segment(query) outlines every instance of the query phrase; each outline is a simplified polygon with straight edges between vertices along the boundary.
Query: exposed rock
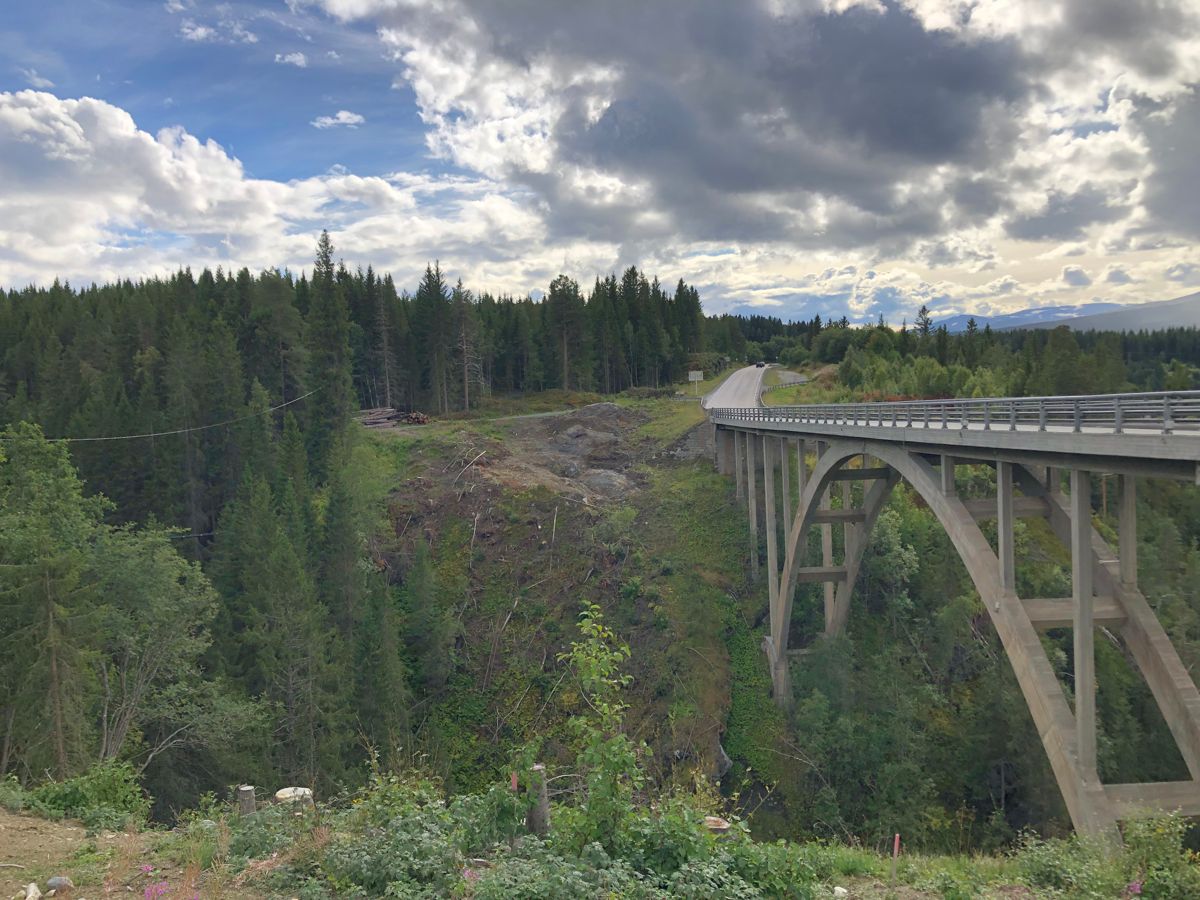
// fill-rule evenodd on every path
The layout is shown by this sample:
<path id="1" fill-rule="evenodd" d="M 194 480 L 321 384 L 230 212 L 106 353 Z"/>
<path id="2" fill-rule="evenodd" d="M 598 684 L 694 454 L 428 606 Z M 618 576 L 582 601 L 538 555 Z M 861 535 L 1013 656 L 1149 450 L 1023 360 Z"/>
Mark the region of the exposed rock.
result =
<path id="1" fill-rule="evenodd" d="M 56 875 L 47 880 L 47 886 L 52 892 L 74 887 L 73 883 L 69 876 L 61 875 Z"/>
<path id="2" fill-rule="evenodd" d="M 594 461 L 601 461 L 611 459 L 616 451 L 618 438 L 615 434 L 592 430 L 576 423 L 555 436 L 550 444 L 553 448 L 568 454 Z"/>
<path id="3" fill-rule="evenodd" d="M 588 469 L 579 479 L 586 487 L 596 494 L 608 498 L 613 498 L 623 496 L 631 490 L 631 482 L 627 477 L 620 473 L 605 469 Z"/>
<path id="4" fill-rule="evenodd" d="M 716 776 L 718 779 L 724 776 L 733 765 L 732 761 L 728 756 L 721 743 L 718 740 L 717 745 Z"/>
<path id="5" fill-rule="evenodd" d="M 311 789 L 304 787 L 287 787 L 279 790 L 275 793 L 274 798 L 276 802 L 306 803 L 313 804 L 313 794 Z"/>
<path id="6" fill-rule="evenodd" d="M 839 886 L 835 886 L 833 889 L 833 897 L 846 897 L 850 894 L 846 888 Z"/>
<path id="7" fill-rule="evenodd" d="M 26 887 L 24 893 L 25 900 L 39 900 L 43 895 L 36 883 L 29 883 Z"/>

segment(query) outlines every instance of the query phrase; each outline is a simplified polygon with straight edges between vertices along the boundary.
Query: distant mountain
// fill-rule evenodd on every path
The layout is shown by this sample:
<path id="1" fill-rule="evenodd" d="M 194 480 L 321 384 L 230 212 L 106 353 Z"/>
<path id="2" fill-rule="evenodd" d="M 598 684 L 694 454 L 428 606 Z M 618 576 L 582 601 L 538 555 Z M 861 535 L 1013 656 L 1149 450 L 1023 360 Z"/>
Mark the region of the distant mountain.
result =
<path id="1" fill-rule="evenodd" d="M 980 330 L 990 323 L 993 330 L 1029 327 L 1053 327 L 1069 319 L 1098 314 L 1105 314 L 1126 309 L 1126 305 L 1113 302 L 1097 302 L 1074 306 L 1059 306 L 1032 308 L 994 316 L 974 316 Z M 943 319 L 935 319 L 935 325 L 945 325 L 950 333 L 964 332 L 972 315 L 959 314 Z"/>
<path id="2" fill-rule="evenodd" d="M 1200 291 L 1171 300 L 1133 305 L 1128 305 L 1117 310 L 1077 316 L 1062 322 L 1074 330 L 1087 331 L 1116 331 L 1161 330 L 1172 327 L 1200 327 Z M 1017 327 L 1038 328 L 1053 327 L 1058 322 L 1032 322 Z"/>

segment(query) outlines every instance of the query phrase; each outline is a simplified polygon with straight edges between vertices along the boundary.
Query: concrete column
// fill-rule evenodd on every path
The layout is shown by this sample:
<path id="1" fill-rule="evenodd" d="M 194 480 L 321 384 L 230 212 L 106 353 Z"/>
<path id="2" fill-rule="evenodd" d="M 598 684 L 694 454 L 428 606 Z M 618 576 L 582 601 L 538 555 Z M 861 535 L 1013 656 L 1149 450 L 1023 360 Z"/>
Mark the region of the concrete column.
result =
<path id="1" fill-rule="evenodd" d="M 735 473 L 734 447 L 734 433 L 728 429 L 717 429 L 715 439 L 717 458 L 718 472 L 723 475 L 730 475 Z"/>
<path id="2" fill-rule="evenodd" d="M 1094 644 L 1094 576 L 1091 541 L 1091 509 L 1089 472 L 1072 468 L 1070 476 L 1071 542 L 1074 626 L 1075 713 L 1079 770 L 1085 785 L 1098 783 L 1096 742 Z"/>
<path id="3" fill-rule="evenodd" d="M 1135 589 L 1137 585 L 1136 493 L 1136 481 L 1134 475 L 1120 475 L 1119 480 L 1118 521 L 1119 540 L 1118 544 L 1120 577 L 1122 584 Z"/>
<path id="4" fill-rule="evenodd" d="M 1045 470 L 1045 489 L 1051 495 L 1056 496 L 1061 494 L 1061 484 L 1058 470 L 1048 465 Z"/>
<path id="5" fill-rule="evenodd" d="M 745 486 L 745 468 L 744 461 L 745 455 L 744 448 L 746 436 L 744 432 L 734 431 L 734 435 L 736 492 L 736 496 L 739 501 L 744 499 L 746 495 Z"/>
<path id="6" fill-rule="evenodd" d="M 778 614 L 778 579 L 779 575 L 777 545 L 777 522 L 776 518 L 774 460 L 778 444 L 775 438 L 764 436 L 761 440 L 762 449 L 765 508 L 765 524 L 767 543 L 767 569 L 770 618 L 774 623 Z"/>
<path id="7" fill-rule="evenodd" d="M 825 582 L 823 586 L 824 590 L 825 630 L 826 635 L 833 635 L 836 624 L 835 583 Z M 822 566 L 827 567 L 833 567 L 833 548 L 832 523 L 824 523 L 819 526 L 821 530 Z M 824 510 L 831 509 L 831 496 L 828 486 L 822 491 L 818 504 L 818 508 Z M 823 451 L 824 445 L 818 442 L 818 452 Z"/>
<path id="8" fill-rule="evenodd" d="M 1013 466 L 1011 462 L 1000 461 L 997 465 L 997 512 L 998 552 L 1001 587 L 1006 595 L 1015 596 L 1016 592 L 1015 575 L 1013 494 Z"/>
<path id="9" fill-rule="evenodd" d="M 856 534 L 856 524 L 846 521 L 843 525 L 843 565 L 847 565 L 851 554 L 852 545 Z M 849 511 L 853 507 L 852 492 L 852 482 L 843 480 L 841 488 L 842 504 L 843 511 Z"/>
<path id="10" fill-rule="evenodd" d="M 804 493 L 807 483 L 806 456 L 807 454 L 807 443 L 803 438 L 797 442 L 797 494 L 799 498 L 803 498 Z"/>
<path id="11" fill-rule="evenodd" d="M 744 455 L 746 466 L 748 507 L 749 521 L 751 533 L 751 560 L 752 576 L 757 577 L 759 568 L 758 551 L 758 519 L 756 473 L 757 463 L 757 451 L 758 435 L 746 432 L 746 451 Z"/>
<path id="12" fill-rule="evenodd" d="M 790 479 L 791 460 L 790 447 L 790 440 L 786 438 L 781 438 L 779 446 L 779 459 L 781 470 L 781 477 L 782 481 L 781 488 L 783 507 L 783 534 L 786 547 L 787 535 L 792 523 L 792 509 Z"/>
<path id="13" fill-rule="evenodd" d="M 940 473 L 941 487 L 943 493 L 947 496 L 954 496 L 956 492 L 955 481 L 955 457 L 947 455 L 941 455 Z"/>

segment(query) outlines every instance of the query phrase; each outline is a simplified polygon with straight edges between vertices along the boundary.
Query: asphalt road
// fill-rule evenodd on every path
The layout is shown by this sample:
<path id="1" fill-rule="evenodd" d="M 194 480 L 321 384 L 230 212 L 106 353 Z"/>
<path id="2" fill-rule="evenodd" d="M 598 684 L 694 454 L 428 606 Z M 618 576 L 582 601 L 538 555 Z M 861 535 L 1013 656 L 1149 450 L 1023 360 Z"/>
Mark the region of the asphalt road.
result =
<path id="1" fill-rule="evenodd" d="M 702 405 L 705 409 L 716 408 L 756 407 L 760 405 L 759 397 L 761 392 L 763 377 L 768 369 L 749 366 L 732 373 L 719 387 L 703 398 Z"/>

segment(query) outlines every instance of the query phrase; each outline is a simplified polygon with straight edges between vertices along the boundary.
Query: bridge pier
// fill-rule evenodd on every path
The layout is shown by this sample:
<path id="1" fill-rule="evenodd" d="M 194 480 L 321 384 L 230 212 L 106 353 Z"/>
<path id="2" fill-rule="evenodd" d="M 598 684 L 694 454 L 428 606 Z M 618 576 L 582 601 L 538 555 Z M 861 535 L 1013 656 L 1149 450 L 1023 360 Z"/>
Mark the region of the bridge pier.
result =
<path id="1" fill-rule="evenodd" d="M 935 401 L 899 414 L 878 404 L 849 407 L 770 408 L 711 411 L 717 430 L 718 464 L 732 469 L 747 507 L 752 538 L 751 565 L 758 574 L 759 481 L 762 485 L 770 632 L 764 639 L 775 700 L 783 706 L 791 702 L 789 632 L 795 588 L 800 582 L 822 582 L 825 595 L 825 637 L 845 631 L 857 575 L 875 522 L 896 483 L 905 479 L 942 524 L 966 567 L 1009 658 L 1077 831 L 1118 841 L 1117 821 L 1139 813 L 1175 810 L 1200 816 L 1200 693 L 1137 585 L 1136 475 L 1193 479 L 1200 473 L 1200 392 L 1196 392 L 1190 435 L 1181 432 L 1183 402 L 1174 403 L 1169 440 L 1131 434 L 1132 415 L 1119 415 L 1116 434 L 1104 434 L 1093 411 L 1083 427 L 1053 431 L 1057 407 L 1044 400 Z M 1095 628 L 1099 624 L 1117 633 L 1139 668 L 1180 749 L 1191 780 L 1167 783 L 1104 785 L 1098 776 L 1097 755 Z M 1041 515 L 1071 554 L 1072 595 L 1068 598 L 1021 598 L 1016 579 L 1016 519 Z M 1116 551 L 1093 528 L 1090 490 L 1094 473 L 1118 474 Z M 1073 682 L 1069 694 L 1059 682 L 1038 635 L 1039 630 L 1067 627 L 1073 630 Z M 995 468 L 995 497 L 960 498 L 954 479 L 959 465 L 984 465 Z M 804 565 L 810 528 L 819 528 L 821 565 Z M 995 550 L 976 523 L 981 519 L 996 520 Z M 844 528 L 840 564 L 834 561 L 833 525 Z M 1121 409 L 1122 399 L 1096 398 L 1099 410 Z M 840 509 L 831 508 L 835 482 L 842 482 Z M 792 491 L 791 445 L 796 446 L 795 495 Z M 1034 403 L 1034 412 L 1018 414 L 1018 403 Z M 1087 402 L 1071 402 L 1075 417 Z M 809 467 L 810 442 L 815 442 L 816 455 Z M 1021 430 L 1022 415 L 1036 423 Z"/>

